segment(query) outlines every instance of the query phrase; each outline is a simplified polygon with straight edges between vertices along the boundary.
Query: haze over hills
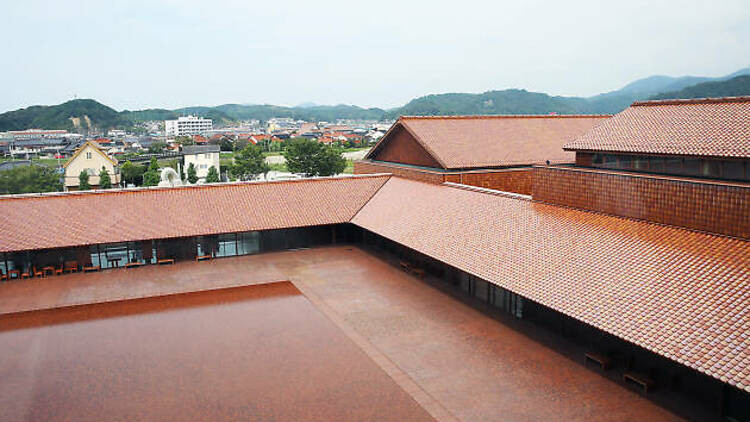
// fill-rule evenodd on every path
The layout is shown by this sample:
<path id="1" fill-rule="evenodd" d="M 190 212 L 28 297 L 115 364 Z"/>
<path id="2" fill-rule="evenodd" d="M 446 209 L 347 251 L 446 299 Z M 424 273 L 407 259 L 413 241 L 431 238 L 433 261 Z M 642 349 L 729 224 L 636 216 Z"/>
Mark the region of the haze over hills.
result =
<path id="1" fill-rule="evenodd" d="M 658 75 L 636 80 L 617 90 L 586 98 L 557 96 L 517 89 L 490 91 L 478 94 L 468 93 L 454 93 L 427 95 L 412 100 L 402 107 L 387 110 L 346 105 L 325 106 L 307 102 L 294 107 L 252 104 L 226 104 L 213 107 L 194 106 L 174 110 L 152 109 L 119 112 L 94 100 L 87 99 L 73 100 L 54 106 L 34 106 L 0 114 L 0 131 L 21 130 L 33 128 L 78 130 L 96 127 L 101 129 L 118 128 L 129 128 L 141 121 L 173 119 L 181 115 L 192 114 L 213 119 L 216 124 L 227 124 L 242 120 L 267 120 L 274 117 L 286 117 L 311 121 L 334 121 L 340 119 L 356 119 L 369 120 L 392 119 L 402 115 L 522 114 L 612 114 L 621 111 L 634 101 L 652 98 L 694 98 L 708 96 L 748 95 L 750 66 L 719 78 L 693 76 L 673 77 Z"/>
<path id="2" fill-rule="evenodd" d="M 705 82 L 690 86 L 677 91 L 658 94 L 648 99 L 673 99 L 682 98 L 686 99 L 691 98 L 717 97 L 750 95 L 750 75 L 741 75 L 728 80 L 709 82 Z"/>

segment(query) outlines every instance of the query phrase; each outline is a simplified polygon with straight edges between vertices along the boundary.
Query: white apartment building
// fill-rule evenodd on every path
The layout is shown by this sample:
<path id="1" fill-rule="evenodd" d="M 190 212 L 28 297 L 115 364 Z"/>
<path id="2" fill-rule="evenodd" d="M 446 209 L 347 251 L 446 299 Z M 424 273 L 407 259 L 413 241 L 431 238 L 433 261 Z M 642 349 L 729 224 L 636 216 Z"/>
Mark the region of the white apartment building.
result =
<path id="1" fill-rule="evenodd" d="M 166 136 L 190 136 L 203 133 L 213 129 L 212 120 L 194 116 L 184 116 L 174 120 L 165 120 L 165 130 Z"/>

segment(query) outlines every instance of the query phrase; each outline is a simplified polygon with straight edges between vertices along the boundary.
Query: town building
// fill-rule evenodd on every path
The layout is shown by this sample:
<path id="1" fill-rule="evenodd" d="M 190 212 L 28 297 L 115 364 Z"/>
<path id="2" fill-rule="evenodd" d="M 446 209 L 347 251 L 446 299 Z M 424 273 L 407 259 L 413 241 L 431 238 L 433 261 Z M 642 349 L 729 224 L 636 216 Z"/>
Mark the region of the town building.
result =
<path id="1" fill-rule="evenodd" d="M 82 171 L 89 173 L 89 183 L 93 189 L 98 188 L 100 181 L 100 173 L 103 167 L 109 175 L 112 185 L 114 186 L 120 183 L 120 175 L 117 160 L 107 155 L 99 145 L 92 141 L 88 141 L 79 147 L 67 162 L 63 165 L 64 171 L 64 189 L 67 191 L 78 190 L 79 186 L 79 176 Z"/>
<path id="2" fill-rule="evenodd" d="M 610 116 L 594 115 L 509 115 L 505 116 L 456 116 L 400 117 L 362 160 L 355 163 L 354 170 L 356 174 L 387 172 L 414 179 L 436 183 L 453 182 L 524 194 L 531 194 L 532 165 L 548 162 L 553 163 L 573 162 L 573 154 L 562 150 L 561 146 L 606 120 Z"/>
<path id="3" fill-rule="evenodd" d="M 181 153 L 183 157 L 183 170 L 187 175 L 187 170 L 191 163 L 195 167 L 197 176 L 200 180 L 204 180 L 208 173 L 210 167 L 215 167 L 220 174 L 220 149 L 219 145 L 212 144 L 214 145 L 205 145 L 183 146 Z"/>
<path id="4" fill-rule="evenodd" d="M 213 124 L 211 119 L 207 119 L 195 116 L 183 116 L 173 120 L 165 120 L 165 130 L 166 136 L 191 136 L 205 133 L 213 129 Z"/>
<path id="5" fill-rule="evenodd" d="M 282 353 L 300 352 L 314 371 L 321 345 L 341 344 L 340 339 L 308 325 L 313 316 L 291 320 L 287 313 L 289 292 L 277 295 L 265 312 L 227 316 L 226 309 L 238 307 L 239 290 L 289 280 L 434 419 L 453 420 L 531 419 L 536 420 L 750 420 L 750 183 L 737 176 L 736 163 L 749 164 L 750 97 L 638 103 L 610 119 L 599 119 L 588 128 L 559 144 L 560 153 L 538 140 L 530 150 L 521 143 L 496 147 L 487 141 L 484 155 L 465 153 L 453 139 L 465 139 L 464 149 L 475 145 L 442 118 L 438 127 L 389 139 L 401 148 L 375 150 L 380 168 L 407 169 L 406 159 L 434 159 L 433 168 L 455 171 L 515 164 L 530 166 L 531 196 L 450 181 L 422 180 L 410 173 L 393 172 L 275 182 L 243 182 L 196 186 L 7 196 L 0 199 L 0 270 L 15 282 L 0 283 L 0 315 L 8 313 L 10 328 L 0 332 L 0 344 L 14 344 L 11 357 L 0 357 L 0 367 L 17 379 L 62 386 L 60 391 L 92 392 L 82 387 L 116 371 L 114 383 L 131 395 L 141 391 L 122 379 L 148 389 L 151 370 L 163 371 L 153 378 L 191 379 L 192 367 L 219 360 L 232 368 L 217 375 L 217 366 L 195 376 L 203 382 L 159 385 L 161 394 L 183 394 L 186 385 L 220 390 L 229 397 L 212 401 L 211 412 L 229 406 L 233 416 L 247 408 L 229 401 L 238 394 L 248 401 L 274 377 L 249 377 L 224 383 L 232 374 L 250 372 L 238 362 L 257 361 L 244 355 L 252 344 L 269 343 L 280 333 L 288 346 L 258 351 L 257 364 L 288 376 L 286 363 L 274 360 Z M 119 346 L 76 361 L 75 348 L 61 347 L 59 353 L 77 364 L 46 372 L 18 364 L 26 355 L 40 356 L 33 329 L 54 343 L 45 323 L 63 331 L 59 343 L 116 334 L 101 328 L 135 314 L 138 320 L 161 315 L 155 339 L 137 343 L 149 348 L 148 363 L 131 358 L 126 342 L 107 337 L 100 347 Z M 361 384 L 359 361 L 346 359 L 348 369 L 332 376 L 328 370 L 318 376 L 339 381 L 338 391 L 357 391 L 366 406 L 391 391 L 383 386 L 378 395 Z M 292 388 L 276 387 L 278 401 L 317 382 L 295 367 Z M 321 395 L 311 394 L 279 405 L 274 414 L 287 406 L 315 412 Z M 43 280 L 22 280 L 41 269 L 93 272 Z M 701 163 L 719 160 L 718 169 L 680 175 L 694 158 Z M 405 411 L 401 395 L 385 415 L 411 420 L 422 417 Z M 21 415 L 28 400 L 10 400 L 0 393 L 0 404 Z M 260 323 L 261 342 L 242 336 L 252 326 L 241 315 Z M 530 120 L 548 129 L 571 130 L 562 120 Z M 171 333 L 189 329 L 194 346 L 182 346 Z M 166 305 L 187 294 L 194 305 L 175 308 Z M 618 156 L 628 153 L 648 162 L 645 168 Z M 210 311 L 186 322 L 191 309 L 210 307 Z M 71 366 L 87 369 L 69 372 L 75 383 L 57 374 Z M 130 321 L 120 328 L 135 336 L 141 332 Z M 195 399 L 187 398 L 172 410 L 196 405 Z M 374 371 L 365 385 L 377 383 L 382 374 Z M 184 348 L 203 352 L 189 360 Z M 88 400 L 64 400 L 86 408 Z M 616 167 L 598 168 L 603 162 L 616 162 Z M 127 371 L 127 365 L 140 365 L 141 371 Z M 511 124 L 519 132 L 528 122 Z M 679 166 L 658 160 L 682 160 Z M 209 343 L 221 348 L 202 351 Z"/>
<path id="6" fill-rule="evenodd" d="M 107 131 L 107 136 L 115 138 L 124 138 L 127 134 L 125 130 L 117 129 L 111 129 Z"/>
<path id="7" fill-rule="evenodd" d="M 14 131 L 10 131 L 7 133 L 15 139 L 49 138 L 48 137 L 54 138 L 58 138 L 68 134 L 67 130 L 54 130 L 32 129 L 26 129 L 28 130 Z"/>

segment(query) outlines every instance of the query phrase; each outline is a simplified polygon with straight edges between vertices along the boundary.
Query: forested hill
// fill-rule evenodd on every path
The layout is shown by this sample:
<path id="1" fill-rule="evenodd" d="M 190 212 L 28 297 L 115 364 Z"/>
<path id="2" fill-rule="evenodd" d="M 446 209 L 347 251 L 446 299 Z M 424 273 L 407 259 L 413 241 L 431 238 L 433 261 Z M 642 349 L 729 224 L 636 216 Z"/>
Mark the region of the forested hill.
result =
<path id="1" fill-rule="evenodd" d="M 94 100 L 82 99 L 69 101 L 60 105 L 48 106 L 34 106 L 0 114 L 0 131 L 21 130 L 32 128 L 50 129 L 85 130 L 95 127 L 104 130 L 112 128 L 131 128 L 137 123 L 146 121 L 174 119 L 182 115 L 191 114 L 212 119 L 215 124 L 229 124 L 242 120 L 258 119 L 264 121 L 274 117 L 287 117 L 311 121 L 335 121 L 339 119 L 381 120 L 386 110 L 375 108 L 363 108 L 350 105 L 287 107 L 268 105 L 249 105 L 229 104 L 212 107 L 191 107 L 173 110 L 159 109 L 151 109 L 119 112 Z"/>
<path id="2" fill-rule="evenodd" d="M 746 68 L 725 76 L 716 78 L 689 76 L 679 77 L 653 76 L 632 82 L 620 89 L 586 98 L 555 96 L 518 89 L 488 91 L 480 94 L 456 93 L 429 95 L 412 100 L 403 107 L 387 110 L 346 105 L 324 106 L 307 103 L 294 107 L 267 105 L 226 104 L 213 107 L 189 107 L 175 110 L 151 109 L 119 112 L 94 100 L 88 99 L 72 100 L 56 106 L 34 106 L 0 114 L 0 131 L 21 130 L 32 128 L 50 129 L 85 130 L 94 127 L 103 130 L 114 128 L 133 128 L 138 122 L 173 119 L 181 115 L 191 114 L 212 119 L 216 125 L 231 124 L 237 121 L 254 119 L 265 121 L 274 117 L 285 117 L 310 121 L 335 121 L 341 119 L 372 120 L 393 119 L 401 115 L 544 114 L 552 113 L 565 114 L 614 114 L 624 109 L 634 101 L 652 98 L 689 98 L 750 95 L 750 68 Z"/>
<path id="3" fill-rule="evenodd" d="M 115 110 L 94 100 L 86 99 L 77 99 L 53 106 L 34 106 L 0 114 L 0 131 L 21 130 L 32 128 L 53 129 L 84 130 L 94 127 L 109 128 L 123 126 L 126 122 L 122 115 Z"/>
<path id="4" fill-rule="evenodd" d="M 750 75 L 743 75 L 724 81 L 700 83 L 677 91 L 667 92 L 650 97 L 650 99 L 665 99 L 719 97 L 734 96 L 741 96 L 750 95 Z"/>

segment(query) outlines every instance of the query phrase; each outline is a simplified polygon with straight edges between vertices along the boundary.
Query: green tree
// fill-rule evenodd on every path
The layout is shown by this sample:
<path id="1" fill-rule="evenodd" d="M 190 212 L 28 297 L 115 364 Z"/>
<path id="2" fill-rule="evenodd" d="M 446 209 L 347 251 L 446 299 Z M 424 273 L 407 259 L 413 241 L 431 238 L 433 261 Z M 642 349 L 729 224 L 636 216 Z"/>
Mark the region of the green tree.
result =
<path id="1" fill-rule="evenodd" d="M 346 166 L 346 161 L 341 154 L 341 150 L 318 142 L 313 140 L 298 138 L 289 142 L 283 154 L 287 162 L 287 167 L 291 172 L 304 174 L 306 176 L 329 176 L 342 173 Z"/>
<path id="2" fill-rule="evenodd" d="M 148 151 L 149 153 L 154 154 L 158 154 L 163 152 L 163 151 L 166 147 L 166 143 L 162 142 L 154 142 L 149 146 Z"/>
<path id="3" fill-rule="evenodd" d="M 250 144 L 250 142 L 246 139 L 237 139 L 234 143 L 234 149 L 235 151 L 239 151 L 243 150 L 246 146 Z"/>
<path id="4" fill-rule="evenodd" d="M 157 186 L 160 180 L 158 163 L 155 157 L 152 157 L 147 171 L 143 175 L 143 186 Z"/>
<path id="5" fill-rule="evenodd" d="M 253 144 L 249 144 L 234 155 L 234 163 L 231 169 L 233 176 L 238 178 L 241 180 L 250 180 L 261 174 L 267 173 L 271 169 L 265 161 L 261 148 Z"/>
<path id="6" fill-rule="evenodd" d="M 99 174 L 100 179 L 99 183 L 99 187 L 102 189 L 109 189 L 113 186 L 112 185 L 111 179 L 105 167 L 103 165 L 102 168 Z"/>
<path id="7" fill-rule="evenodd" d="M 213 166 L 213 165 L 209 167 L 207 175 L 205 181 L 208 183 L 215 183 L 220 182 L 220 179 L 219 174 L 215 166 Z"/>
<path id="8" fill-rule="evenodd" d="M 233 145 L 232 141 L 230 138 L 225 136 L 224 138 L 223 136 L 219 144 L 220 146 L 220 150 L 223 151 L 233 151 L 234 146 Z"/>
<path id="9" fill-rule="evenodd" d="M 79 174 L 78 179 L 79 177 L 79 190 L 87 190 L 91 189 L 91 186 L 89 182 L 89 174 L 86 170 L 82 170 Z"/>
<path id="10" fill-rule="evenodd" d="M 136 165 L 129 161 L 126 161 L 121 167 L 120 171 L 123 181 L 127 184 L 132 184 L 136 186 L 143 184 L 143 176 L 146 170 L 146 167 L 140 165 Z"/>
<path id="11" fill-rule="evenodd" d="M 58 191 L 62 191 L 62 186 L 59 175 L 52 169 L 45 166 L 32 165 L 28 166 L 18 167 L 8 170 L 0 171 L 0 194 L 32 193 Z"/>
<path id="12" fill-rule="evenodd" d="M 187 170 L 187 178 L 189 183 L 194 184 L 198 181 L 198 177 L 197 174 L 195 167 L 193 163 L 190 163 Z"/>

